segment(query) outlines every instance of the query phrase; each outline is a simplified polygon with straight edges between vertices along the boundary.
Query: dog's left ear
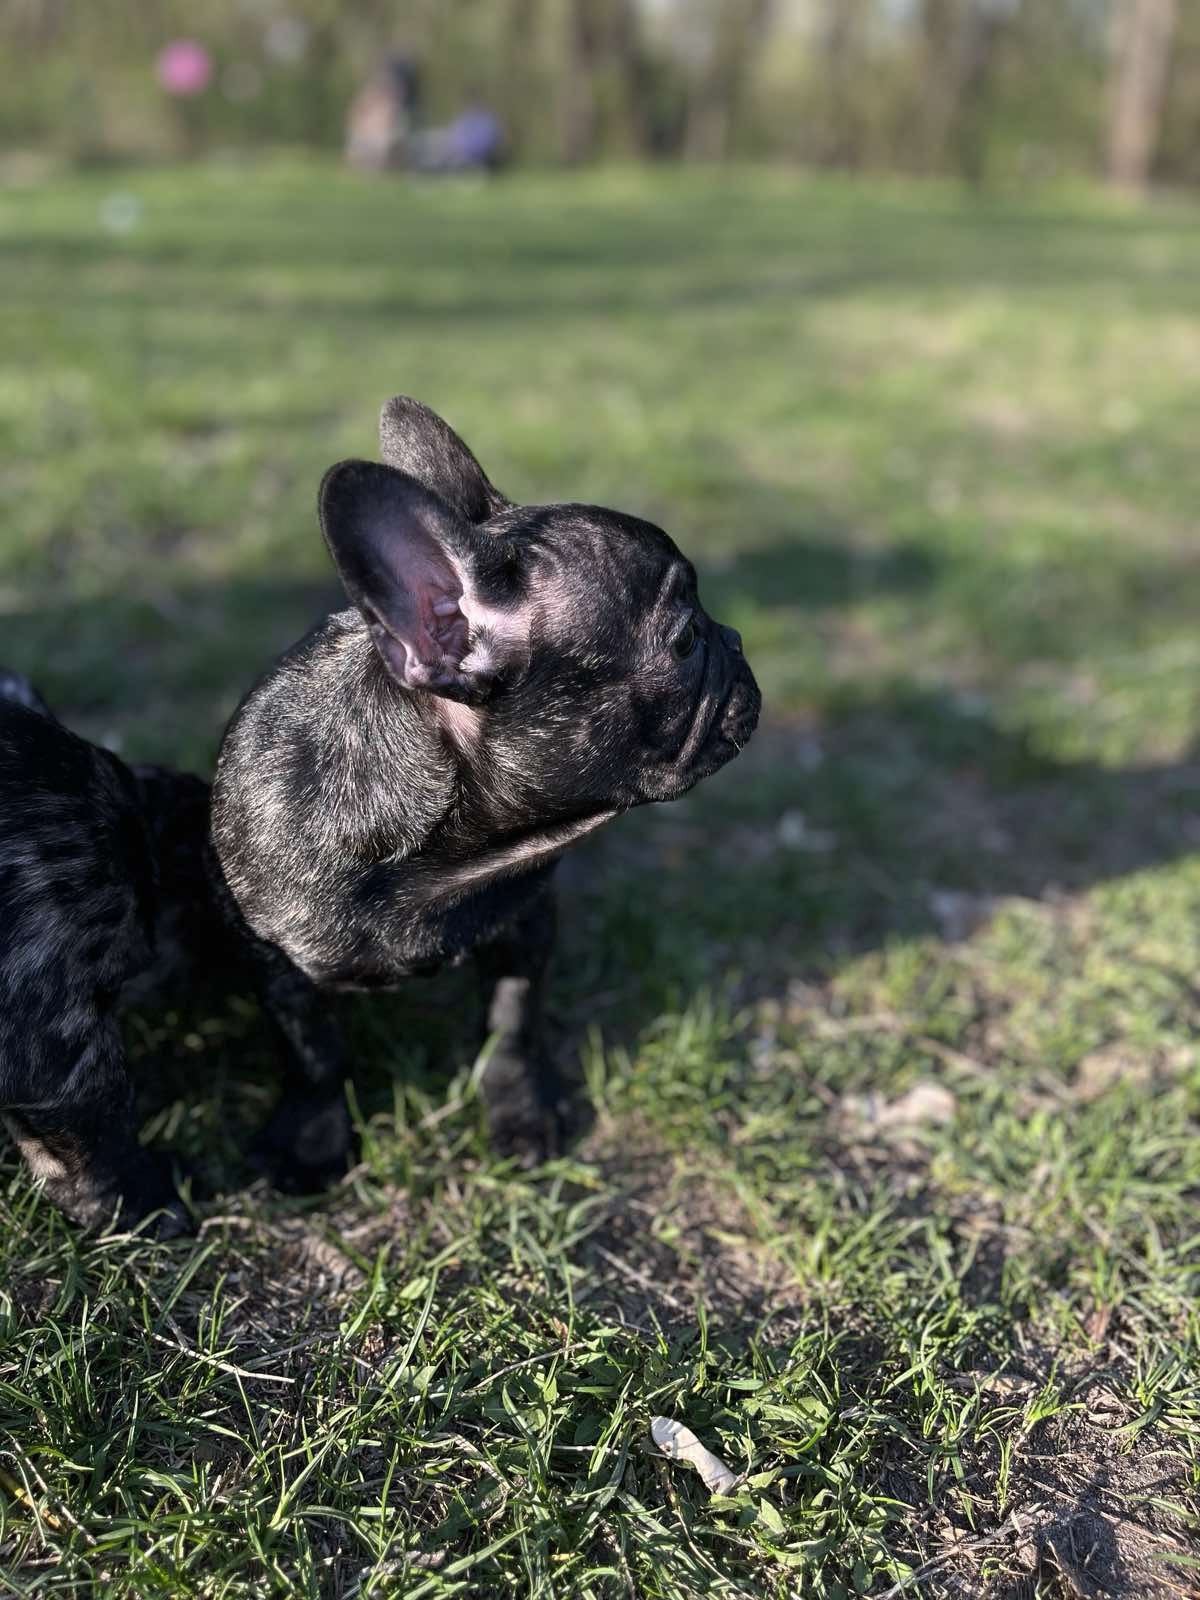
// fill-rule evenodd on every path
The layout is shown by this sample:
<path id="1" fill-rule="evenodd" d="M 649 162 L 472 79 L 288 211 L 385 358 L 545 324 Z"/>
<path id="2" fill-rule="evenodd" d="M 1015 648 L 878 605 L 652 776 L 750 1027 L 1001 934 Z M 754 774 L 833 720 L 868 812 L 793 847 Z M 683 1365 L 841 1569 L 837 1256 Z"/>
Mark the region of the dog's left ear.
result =
<path id="1" fill-rule="evenodd" d="M 417 400 L 399 394 L 386 403 L 380 417 L 380 445 L 382 461 L 403 472 L 434 493 L 468 523 L 482 523 L 511 504 L 492 484 L 471 451 L 441 417 Z"/>
<path id="2" fill-rule="evenodd" d="M 471 704 L 484 702 L 499 678 L 527 661 L 530 619 L 515 552 L 504 539 L 487 534 L 410 476 L 380 464 L 347 460 L 328 470 L 320 490 L 319 505 L 323 533 L 346 592 L 366 620 L 377 651 L 392 677 L 406 689 L 424 691 Z"/>

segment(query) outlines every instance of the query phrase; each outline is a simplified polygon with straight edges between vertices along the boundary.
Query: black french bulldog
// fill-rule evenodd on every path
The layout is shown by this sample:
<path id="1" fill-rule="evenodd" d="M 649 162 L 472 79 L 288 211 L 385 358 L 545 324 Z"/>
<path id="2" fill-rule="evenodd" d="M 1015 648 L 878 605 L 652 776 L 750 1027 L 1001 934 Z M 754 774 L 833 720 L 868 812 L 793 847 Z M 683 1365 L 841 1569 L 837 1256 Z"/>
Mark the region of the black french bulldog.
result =
<path id="1" fill-rule="evenodd" d="M 209 786 L 197 777 L 146 764 L 133 767 L 63 727 L 25 677 L 0 670 L 0 1112 L 34 1175 L 63 1212 L 86 1227 L 117 1221 L 130 1226 L 155 1212 L 154 1234 L 165 1238 L 190 1230 L 190 1216 L 175 1192 L 168 1159 L 139 1147 L 133 1116 L 133 1094 L 119 1022 L 122 1007 L 215 988 L 254 988 L 281 1037 L 292 1078 L 304 1069 L 288 1059 L 293 1049 L 334 1055 L 338 1036 L 321 1012 L 308 1016 L 312 987 L 275 952 L 261 946 L 242 919 L 214 867 L 209 836 Z M 284 1146 L 294 1118 L 308 1108 L 285 1101 L 263 1135 L 263 1157 Z M 344 1128 L 346 1111 L 339 1106 L 335 1121 Z"/>
<path id="2" fill-rule="evenodd" d="M 128 768 L 48 723 L 71 746 L 75 768 L 23 726 L 12 757 L 0 766 L 0 905 L 40 905 L 38 883 L 10 878 L 4 850 L 43 852 L 36 804 L 3 812 L 6 794 L 50 786 L 70 812 L 56 828 L 74 862 L 62 883 L 98 883 L 104 844 L 80 852 L 75 838 L 124 827 L 125 853 L 105 861 L 126 920 L 142 919 L 124 959 L 131 974 L 155 942 L 156 921 L 172 922 L 170 943 L 210 948 L 215 920 L 285 1039 L 286 1089 L 261 1145 L 277 1177 L 292 1187 L 313 1188 L 344 1168 L 351 1140 L 343 1093 L 346 1053 L 321 991 L 386 987 L 473 955 L 485 988 L 487 1034 L 494 1040 L 481 1084 L 492 1143 L 530 1160 L 555 1147 L 560 1093 L 541 1038 L 541 997 L 554 926 L 551 878 L 556 860 L 570 844 L 632 805 L 674 799 L 733 758 L 753 732 L 761 700 L 736 633 L 713 622 L 700 607 L 694 570 L 662 530 L 628 515 L 583 505 L 516 507 L 494 488 L 465 444 L 427 407 L 398 396 L 381 417 L 382 464 L 345 461 L 327 473 L 319 495 L 323 533 L 354 609 L 330 615 L 276 664 L 245 699 L 226 730 L 211 799 L 211 848 L 196 847 L 194 829 L 170 826 L 173 862 L 185 832 L 194 846 L 187 864 L 188 919 L 173 904 L 177 869 L 146 871 L 158 848 Z M 87 1219 L 122 1192 L 131 1215 L 146 1207 L 148 1187 L 129 1121 L 127 1080 L 111 1033 L 98 1077 L 96 1016 L 119 990 L 91 911 L 76 918 L 70 974 L 38 980 L 47 999 L 27 1027 L 49 1033 L 56 991 L 92 995 L 54 1071 L 61 1136 L 45 1124 L 42 1048 L 18 1050 L 22 1069 L 7 1079 L 0 1032 L 0 1094 L 58 1203 Z M 100 1083 L 108 1120 L 102 1129 L 92 1110 Z M 0 938 L 0 999 L 7 963 Z"/>
<path id="3" fill-rule="evenodd" d="M 188 1215 L 174 1192 L 167 1163 L 140 1148 L 135 1135 L 132 1091 L 117 1015 L 118 1004 L 170 981 L 187 951 L 196 960 L 230 942 L 211 896 L 205 864 L 209 788 L 199 779 L 152 767 L 130 768 L 112 754 L 76 736 L 59 723 L 26 679 L 0 671 L 0 1110 L 33 1172 L 63 1211 L 86 1226 L 123 1214 L 129 1222 L 162 1208 L 157 1231 L 166 1236 L 188 1228 Z"/>
<path id="4" fill-rule="evenodd" d="M 487 1027 L 495 1042 L 481 1085 L 492 1142 L 502 1150 L 537 1158 L 555 1142 L 558 1091 L 541 1039 L 541 992 L 555 924 L 549 882 L 564 848 L 631 806 L 676 798 L 736 755 L 755 728 L 761 699 L 735 632 L 710 620 L 699 603 L 695 571 L 664 532 L 632 516 L 585 505 L 517 506 L 495 488 L 461 439 L 432 410 L 397 396 L 380 417 L 382 464 L 347 460 L 328 471 L 318 497 L 324 536 L 354 609 L 330 616 L 287 654 L 248 695 L 225 733 L 213 791 L 212 835 L 225 883 L 254 934 L 315 987 L 308 1014 L 318 1012 L 315 989 L 387 987 L 473 953 L 485 987 Z M 345 1066 L 338 1051 L 299 1048 L 292 1055 L 306 1068 L 291 1097 L 286 1153 L 305 1176 L 344 1159 L 339 1107 Z"/>

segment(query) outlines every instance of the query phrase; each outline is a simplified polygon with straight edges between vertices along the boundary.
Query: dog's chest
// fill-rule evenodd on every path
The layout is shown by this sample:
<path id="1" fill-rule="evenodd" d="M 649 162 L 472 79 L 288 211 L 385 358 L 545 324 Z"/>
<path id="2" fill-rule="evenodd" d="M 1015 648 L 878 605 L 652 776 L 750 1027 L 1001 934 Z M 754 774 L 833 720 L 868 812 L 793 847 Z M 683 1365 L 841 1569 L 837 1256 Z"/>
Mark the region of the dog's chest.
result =
<path id="1" fill-rule="evenodd" d="M 531 870 L 492 881 L 482 887 L 444 899 L 431 892 L 418 897 L 404 881 L 403 869 L 378 867 L 362 874 L 340 907 L 352 906 L 349 919 L 338 913 L 336 896 L 329 901 L 330 920 L 324 937 L 305 940 L 306 950 L 289 952 L 309 977 L 321 985 L 349 989 L 392 988 L 410 977 L 427 975 L 462 962 L 474 951 L 505 936 L 545 890 L 554 866 L 547 862 Z"/>

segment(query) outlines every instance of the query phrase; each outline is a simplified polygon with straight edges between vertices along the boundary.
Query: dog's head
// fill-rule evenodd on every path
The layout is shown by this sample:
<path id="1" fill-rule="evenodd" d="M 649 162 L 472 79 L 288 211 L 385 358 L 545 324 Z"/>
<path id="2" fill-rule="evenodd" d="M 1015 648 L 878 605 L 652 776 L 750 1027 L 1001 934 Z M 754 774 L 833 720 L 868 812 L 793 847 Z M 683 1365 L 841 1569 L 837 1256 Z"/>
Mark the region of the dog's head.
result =
<path id="1" fill-rule="evenodd" d="M 632 516 L 587 505 L 517 506 L 496 490 L 464 443 L 440 418 L 418 402 L 399 396 L 386 406 L 380 423 L 384 464 L 344 461 L 327 473 L 319 496 L 323 531 L 347 593 L 362 614 L 386 671 L 404 692 L 423 697 L 471 771 L 492 790 L 518 797 L 517 808 L 546 819 L 615 810 L 676 797 L 729 761 L 751 737 L 761 699 L 736 633 L 709 617 L 699 600 L 695 570 L 663 531 Z"/>

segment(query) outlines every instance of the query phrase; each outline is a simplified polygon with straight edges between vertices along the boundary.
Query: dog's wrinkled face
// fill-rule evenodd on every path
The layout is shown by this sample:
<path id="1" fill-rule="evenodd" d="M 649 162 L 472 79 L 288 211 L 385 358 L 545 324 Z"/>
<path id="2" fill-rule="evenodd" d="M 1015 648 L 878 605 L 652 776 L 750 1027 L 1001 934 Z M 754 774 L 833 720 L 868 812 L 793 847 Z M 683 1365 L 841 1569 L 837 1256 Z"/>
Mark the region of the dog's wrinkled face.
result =
<path id="1" fill-rule="evenodd" d="M 760 697 L 736 633 L 710 619 L 699 601 L 695 571 L 663 531 L 636 518 L 593 507 L 569 505 L 515 509 L 486 525 L 508 533 L 523 554 L 533 612 L 528 668 L 495 703 L 494 725 L 514 738 L 522 727 L 541 725 L 547 734 L 530 749 L 542 785 L 552 786 L 556 771 L 591 798 L 618 807 L 675 798 L 737 754 L 755 729 Z"/>
<path id="2" fill-rule="evenodd" d="M 468 766 L 491 790 L 515 798 L 515 809 L 544 819 L 578 816 L 675 798 L 736 755 L 755 728 L 761 699 L 736 633 L 711 619 L 700 604 L 694 569 L 663 531 L 634 517 L 585 505 L 515 506 L 497 492 L 464 444 L 439 418 L 415 401 L 399 398 L 386 407 L 380 428 L 386 465 L 348 461 L 330 470 L 322 487 L 321 510 L 325 535 L 347 591 L 362 612 L 386 669 L 401 687 L 426 697 Z"/>

